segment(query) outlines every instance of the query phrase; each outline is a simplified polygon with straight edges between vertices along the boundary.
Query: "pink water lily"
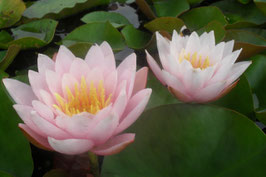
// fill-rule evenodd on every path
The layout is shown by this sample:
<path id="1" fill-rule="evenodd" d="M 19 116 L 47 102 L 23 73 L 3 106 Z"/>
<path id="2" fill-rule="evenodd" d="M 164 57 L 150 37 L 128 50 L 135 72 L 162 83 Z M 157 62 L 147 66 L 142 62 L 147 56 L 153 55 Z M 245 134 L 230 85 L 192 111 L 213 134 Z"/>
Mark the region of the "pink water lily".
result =
<path id="1" fill-rule="evenodd" d="M 217 99 L 225 94 L 236 85 L 238 79 L 251 63 L 251 61 L 247 61 L 235 63 L 241 51 L 241 49 L 233 52 L 234 41 L 222 42 L 216 45 L 215 40 L 214 32 L 204 33 L 199 36 L 195 31 L 189 36 L 178 35 L 176 31 L 173 31 L 172 40 L 165 38 L 156 31 L 157 45 L 159 56 L 163 68 L 162 70 L 159 66 L 148 52 L 146 52 L 147 56 L 147 60 L 150 67 L 155 75 L 162 84 L 168 87 L 169 91 L 173 94 L 180 100 L 184 102 L 209 102 Z"/>
<path id="2" fill-rule="evenodd" d="M 100 46 L 96 45 L 92 46 L 88 52 L 84 60 L 76 57 L 65 47 L 61 46 L 54 62 L 48 56 L 39 54 L 38 59 L 38 72 L 30 70 L 28 74 L 30 85 L 25 84 L 19 81 L 12 79 L 4 79 L 3 82 L 9 93 L 16 103 L 14 107 L 16 111 L 23 121 L 19 126 L 30 140 L 33 144 L 44 149 L 57 151 L 66 154 L 78 154 L 90 151 L 99 155 L 109 155 L 119 152 L 134 141 L 135 134 L 131 133 L 120 133 L 133 124 L 143 111 L 149 99 L 152 90 L 148 88 L 145 89 L 148 69 L 145 66 L 136 72 L 136 56 L 134 53 L 130 55 L 116 68 L 115 58 L 111 48 L 107 42 L 103 42 Z"/>

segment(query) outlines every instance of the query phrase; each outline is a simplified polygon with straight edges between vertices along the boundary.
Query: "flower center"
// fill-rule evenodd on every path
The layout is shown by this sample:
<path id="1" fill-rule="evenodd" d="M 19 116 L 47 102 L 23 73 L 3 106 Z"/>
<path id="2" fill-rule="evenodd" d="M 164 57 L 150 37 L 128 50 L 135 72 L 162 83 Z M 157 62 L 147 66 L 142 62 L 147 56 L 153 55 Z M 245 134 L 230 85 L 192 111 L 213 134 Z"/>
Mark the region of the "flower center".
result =
<path id="1" fill-rule="evenodd" d="M 187 53 L 186 54 L 184 49 L 182 49 L 179 55 L 179 62 L 181 63 L 184 59 L 190 62 L 194 69 L 195 68 L 205 69 L 210 66 L 211 66 L 209 57 L 204 58 L 200 55 L 197 54 L 197 52 L 194 52 L 191 56 L 191 53 L 189 52 Z"/>
<path id="2" fill-rule="evenodd" d="M 82 112 L 88 112 L 94 114 L 98 113 L 97 112 L 110 104 L 110 102 L 112 94 L 109 94 L 107 98 L 106 96 L 105 89 L 103 85 L 103 81 L 101 80 L 99 81 L 98 88 L 95 87 L 93 81 L 90 82 L 89 89 L 88 87 L 84 76 L 82 76 L 81 79 L 80 85 L 76 84 L 75 83 L 74 88 L 72 92 L 67 85 L 65 89 L 67 94 L 67 98 L 62 97 L 57 93 L 54 94 L 57 102 L 58 103 L 53 105 L 55 108 L 61 111 L 70 116 L 81 113 Z"/>

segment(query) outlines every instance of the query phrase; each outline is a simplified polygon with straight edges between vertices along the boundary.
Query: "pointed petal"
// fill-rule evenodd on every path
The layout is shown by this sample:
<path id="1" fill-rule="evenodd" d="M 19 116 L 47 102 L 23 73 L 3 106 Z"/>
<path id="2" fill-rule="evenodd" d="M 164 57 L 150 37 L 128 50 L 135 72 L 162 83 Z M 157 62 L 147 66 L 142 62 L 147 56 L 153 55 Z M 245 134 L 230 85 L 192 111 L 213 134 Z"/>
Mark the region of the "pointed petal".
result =
<path id="1" fill-rule="evenodd" d="M 44 77 L 40 74 L 34 71 L 30 70 L 29 69 L 28 75 L 29 81 L 32 89 L 34 93 L 38 98 L 39 100 L 40 98 L 40 91 L 41 89 L 46 90 L 48 90 L 48 87 L 46 83 L 45 77 Z"/>
<path id="2" fill-rule="evenodd" d="M 106 91 L 106 95 L 112 94 L 112 98 L 114 95 L 114 93 L 116 89 L 117 85 L 117 71 L 115 70 L 108 75 L 107 76 L 104 80 L 104 86 Z"/>
<path id="3" fill-rule="evenodd" d="M 37 65 L 38 63 L 38 70 L 40 74 L 45 74 L 46 70 L 53 70 L 54 72 L 55 68 L 55 64 L 53 60 L 49 57 L 45 55 L 41 54 L 38 54 Z"/>
<path id="4" fill-rule="evenodd" d="M 219 82 L 209 85 L 203 89 L 200 90 L 196 96 L 196 94 L 194 95 L 195 99 L 196 102 L 201 103 L 207 102 L 211 101 L 217 97 L 225 87 L 225 81 L 221 82 Z"/>
<path id="5" fill-rule="evenodd" d="M 110 155 L 118 153 L 124 149 L 127 146 L 133 142 L 135 138 L 135 134 L 129 133 L 125 133 L 127 134 L 122 134 L 114 137 L 109 140 L 104 144 L 99 146 L 94 147 L 96 148 L 91 149 L 92 152 L 98 155 L 104 155 L 102 156 L 109 155 Z"/>
<path id="6" fill-rule="evenodd" d="M 26 125 L 21 123 L 18 125 L 21 130 L 28 140 L 34 145 L 39 148 L 46 150 L 51 151 L 52 149 L 49 144 L 47 138 L 45 138 L 36 133 Z"/>
<path id="7" fill-rule="evenodd" d="M 167 57 L 170 53 L 170 44 L 169 40 L 160 35 L 160 33 L 158 32 L 156 32 L 157 46 L 158 51 L 160 60 L 163 67 L 164 68 L 167 70 L 169 69 L 169 64 L 168 57 Z"/>
<path id="8" fill-rule="evenodd" d="M 37 98 L 34 94 L 31 87 L 28 85 L 16 80 L 12 79 L 3 79 L 3 82 L 6 88 L 10 95 L 16 103 L 20 104 L 31 105 L 32 100 L 36 100 Z"/>
<path id="9" fill-rule="evenodd" d="M 147 61 L 149 65 L 149 66 L 151 69 L 153 73 L 160 82 L 164 85 L 166 85 L 166 84 L 164 80 L 162 75 L 162 71 L 158 64 L 156 62 L 145 49 Z"/>
<path id="10" fill-rule="evenodd" d="M 80 81 L 81 77 L 84 76 L 85 78 L 86 74 L 90 71 L 90 69 L 88 65 L 84 60 L 77 58 L 72 62 L 70 69 L 70 74 L 74 76 L 76 79 Z"/>
<path id="11" fill-rule="evenodd" d="M 75 57 L 71 51 L 67 48 L 65 46 L 61 45 L 59 49 L 58 53 L 56 57 L 55 67 L 55 71 L 60 74 L 62 74 L 66 72 L 69 72 L 70 67 L 72 62 L 75 58 Z"/>
<path id="12" fill-rule="evenodd" d="M 145 88 L 147 83 L 148 69 L 147 67 L 144 67 L 140 69 L 136 72 L 136 75 L 134 85 L 133 91 L 132 95 L 136 94 L 139 91 Z"/>
<path id="13" fill-rule="evenodd" d="M 230 54 L 232 53 L 234 45 L 234 40 L 232 40 L 227 42 L 226 41 L 223 53 L 223 57 L 225 57 Z"/>
<path id="14" fill-rule="evenodd" d="M 58 74 L 58 73 L 55 72 L 50 70 L 47 70 L 46 73 L 46 82 L 48 86 L 49 90 L 51 93 L 55 93 L 62 94 L 61 83 L 61 78 Z"/>
<path id="15" fill-rule="evenodd" d="M 104 55 L 104 57 L 105 61 L 104 61 L 110 70 L 113 71 L 116 69 L 116 65 L 115 61 L 114 54 L 110 45 L 105 41 L 100 45 L 100 47 Z"/>
<path id="16" fill-rule="evenodd" d="M 115 134 L 117 134 L 121 132 L 127 128 L 132 124 L 134 123 L 144 110 L 149 100 L 152 90 L 148 88 L 140 91 L 132 97 L 130 101 L 129 101 L 125 112 L 123 116 L 125 116 L 124 118 L 120 119 L 120 123 L 116 130 Z"/>
<path id="17" fill-rule="evenodd" d="M 171 93 L 179 100 L 186 103 L 186 102 L 190 102 L 193 101 L 191 97 L 188 95 L 186 95 L 175 89 L 171 87 L 168 87 L 168 89 L 170 92 Z"/>
<path id="18" fill-rule="evenodd" d="M 116 113 L 118 117 L 121 117 L 126 107 L 128 99 L 127 100 L 127 96 L 125 90 L 122 90 L 119 95 L 116 99 L 113 105 L 113 108 L 112 108 L 115 113 Z"/>
<path id="19" fill-rule="evenodd" d="M 51 137 L 48 137 L 48 141 L 51 146 L 55 151 L 65 154 L 72 155 L 81 154 L 86 152 L 90 150 L 93 146 L 93 142 L 89 140 L 81 139 L 72 139 L 58 140 Z"/>
<path id="20" fill-rule="evenodd" d="M 200 44 L 199 36 L 198 36 L 196 32 L 192 32 L 192 34 L 190 35 L 186 45 L 185 51 L 187 52 L 191 52 L 190 53 L 192 56 L 194 52 L 197 52 L 201 45 Z"/>
<path id="21" fill-rule="evenodd" d="M 35 100 L 32 103 L 34 110 L 37 111 L 40 116 L 51 122 L 54 121 L 54 115 L 52 110 L 46 105 L 39 101 Z"/>

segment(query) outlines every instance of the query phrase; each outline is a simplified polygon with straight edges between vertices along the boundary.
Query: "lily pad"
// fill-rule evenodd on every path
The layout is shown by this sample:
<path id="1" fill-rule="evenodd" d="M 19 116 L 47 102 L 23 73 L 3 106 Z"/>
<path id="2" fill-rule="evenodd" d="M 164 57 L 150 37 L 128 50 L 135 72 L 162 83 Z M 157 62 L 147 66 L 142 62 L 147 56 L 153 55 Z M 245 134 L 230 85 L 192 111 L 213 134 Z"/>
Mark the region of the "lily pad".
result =
<path id="1" fill-rule="evenodd" d="M 0 69 L 4 71 L 12 62 L 13 60 L 19 52 L 20 51 L 20 47 L 16 45 L 12 45 L 10 46 L 9 46 L 8 50 L 2 51 L 0 51 Z"/>
<path id="2" fill-rule="evenodd" d="M 28 18 L 44 18 L 42 17 L 49 18 L 58 19 L 72 15 L 90 8 L 93 7 L 100 5 L 109 3 L 109 0 L 55 0 L 41 0 L 37 1 L 32 5 L 29 8 L 28 7 L 22 15 Z"/>
<path id="3" fill-rule="evenodd" d="M 152 32 L 161 31 L 161 30 L 166 31 L 170 33 L 172 33 L 175 29 L 178 33 L 183 26 L 184 26 L 184 22 L 181 19 L 173 17 L 159 17 L 161 18 L 157 18 L 145 24 L 144 27 Z"/>
<path id="4" fill-rule="evenodd" d="M 44 175 L 43 177 L 64 177 L 68 176 L 67 172 L 63 171 L 65 170 L 59 169 L 55 169 L 51 170 Z"/>
<path id="5" fill-rule="evenodd" d="M 180 17 L 185 23 L 187 27 L 191 30 L 197 30 L 207 25 L 209 22 L 214 21 L 220 22 L 223 25 L 227 24 L 224 16 L 220 9 L 216 8 L 218 7 L 209 6 L 207 7 L 201 7 L 195 8 L 181 15 Z"/>
<path id="6" fill-rule="evenodd" d="M 153 3 L 156 13 L 158 17 L 164 17 L 168 16 L 175 17 L 188 10 L 189 10 L 189 5 L 187 1 L 185 0 L 152 0 L 154 1 Z"/>
<path id="7" fill-rule="evenodd" d="M 18 122 L 22 122 L 14 110 L 12 106 L 13 104 L 10 100 L 9 96 L 7 96 L 7 93 L 4 88 L 3 84 L 1 84 L 0 89 L 1 104 L 0 107 L 0 137 L 1 141 L 0 142 L 0 171 L 5 171 L 17 177 L 31 176 L 33 169 L 33 164 L 31 156 L 31 152 L 29 143 L 18 128 Z M 1 81 L 3 77 L 1 73 Z"/>
<path id="8" fill-rule="evenodd" d="M 243 30 L 235 30 L 231 29 L 233 30 L 227 30 L 226 33 L 224 40 L 226 41 L 231 40 L 235 40 L 235 44 L 234 49 L 238 49 L 242 48 L 243 49 L 239 57 L 239 60 L 245 59 L 250 57 L 263 51 L 266 49 L 266 40 L 262 37 L 252 32 Z"/>
<path id="9" fill-rule="evenodd" d="M 125 26 L 121 32 L 125 39 L 126 43 L 129 48 L 136 49 L 141 49 L 145 47 L 151 39 L 151 35 L 148 33 L 138 30 L 131 25 L 127 25 L 126 28 Z"/>
<path id="10" fill-rule="evenodd" d="M 136 177 L 150 176 L 154 177 L 171 176 L 190 177 L 239 176 L 243 177 L 264 176 L 265 174 L 266 136 L 255 124 L 246 117 L 233 111 L 215 106 L 183 104 L 178 104 L 174 105 L 167 105 L 154 108 L 146 111 L 132 127 L 127 131 L 136 133 L 135 141 L 119 154 L 105 157 L 102 169 L 102 177 L 123 177 L 127 176 Z"/>
<path id="11" fill-rule="evenodd" d="M 52 41 L 55 31 L 57 24 L 57 22 L 53 20 L 49 19 L 41 19 L 43 20 L 38 20 L 30 22 L 31 23 L 24 24 L 16 28 L 12 28 L 11 30 L 12 32 L 12 36 L 8 33 L 5 31 L 1 31 L 0 33 L 4 35 L 0 38 L 0 48 L 5 49 L 6 49 L 11 45 L 17 45 L 21 47 L 21 49 L 39 48 L 44 46 L 48 44 Z"/>
<path id="12" fill-rule="evenodd" d="M 248 81 L 246 77 L 245 76 L 241 76 L 241 77 L 235 88 L 232 89 L 228 94 L 216 101 L 210 104 L 213 104 L 221 106 L 234 110 L 247 116 L 248 117 L 252 117 L 254 109 L 254 105 L 253 101 L 252 92 Z"/>
<path id="13" fill-rule="evenodd" d="M 215 6 L 216 6 L 223 11 L 223 12 L 227 18 L 229 25 L 229 26 L 233 24 L 237 27 L 238 25 L 237 23 L 247 22 L 251 24 L 259 25 L 265 23 L 266 21 L 266 19 L 263 13 L 259 11 L 255 4 L 253 2 L 245 5 L 237 2 L 238 1 L 232 0 L 223 0 L 225 1 L 221 1 L 211 4 Z"/>
<path id="14" fill-rule="evenodd" d="M 15 177 L 13 176 L 12 175 L 5 172 L 0 171 L 0 176 L 3 177 Z"/>
<path id="15" fill-rule="evenodd" d="M 76 57 L 83 58 L 85 58 L 86 55 L 92 45 L 92 44 L 84 42 L 80 42 L 76 43 L 68 47 Z"/>
<path id="16" fill-rule="evenodd" d="M 20 20 L 21 16 L 24 11 L 26 7 L 23 1 L 21 0 L 1 0 L 0 3 L 0 28 L 4 28 L 9 27 L 13 25 L 18 21 Z"/>
<path id="17" fill-rule="evenodd" d="M 254 0 L 255 5 L 256 3 L 257 8 L 261 10 L 265 16 L 266 14 L 266 1 L 264 0 Z"/>
<path id="18" fill-rule="evenodd" d="M 68 46 L 75 44 L 79 42 L 85 42 L 91 44 L 97 43 L 98 44 L 102 43 L 103 41 L 107 41 L 111 46 L 114 50 L 122 50 L 125 46 L 124 42 L 123 37 L 119 31 L 115 28 L 108 22 L 104 23 L 91 23 L 83 25 L 77 28 L 71 32 L 62 40 L 62 44 Z"/>
<path id="19" fill-rule="evenodd" d="M 116 28 L 122 27 L 126 25 L 130 25 L 130 23 L 127 19 L 127 18 L 118 13 L 114 12 L 96 11 L 94 12 L 90 12 L 92 13 L 87 14 L 81 18 L 81 22 L 82 21 L 86 23 L 102 22 L 106 22 L 108 21 Z"/>
<path id="20" fill-rule="evenodd" d="M 155 19 L 156 17 L 156 16 L 152 10 L 149 5 L 146 1 L 147 0 L 136 0 L 136 3 L 144 15 L 149 19 Z"/>
<path id="21" fill-rule="evenodd" d="M 218 43 L 223 40 L 223 39 L 225 36 L 225 32 L 226 32 L 224 28 L 223 24 L 219 23 L 221 22 L 215 21 L 213 21 L 209 23 L 204 27 L 198 30 L 197 31 L 198 34 L 202 34 L 203 32 L 207 32 L 214 31 L 215 35 L 215 39 L 216 43 Z"/>

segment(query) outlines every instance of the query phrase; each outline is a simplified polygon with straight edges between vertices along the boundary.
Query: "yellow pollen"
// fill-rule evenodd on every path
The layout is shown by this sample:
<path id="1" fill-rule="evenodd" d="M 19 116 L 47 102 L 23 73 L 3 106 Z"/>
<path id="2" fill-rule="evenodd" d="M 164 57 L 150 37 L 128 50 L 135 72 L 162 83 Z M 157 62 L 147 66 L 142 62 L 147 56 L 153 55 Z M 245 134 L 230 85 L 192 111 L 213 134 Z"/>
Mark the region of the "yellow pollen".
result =
<path id="1" fill-rule="evenodd" d="M 65 89 L 66 93 L 66 97 L 65 98 L 58 94 L 59 93 L 54 93 L 55 98 L 57 102 L 57 104 L 52 105 L 57 109 L 61 111 L 70 116 L 81 113 L 82 112 L 88 112 L 94 114 L 95 114 L 100 110 L 109 105 L 111 100 L 111 94 L 106 97 L 105 89 L 102 80 L 100 80 L 97 89 L 95 86 L 93 81 L 90 82 L 89 89 L 88 87 L 84 75 L 83 77 L 82 75 L 80 84 L 75 84 L 72 92 L 68 86 L 67 85 Z"/>
<path id="2" fill-rule="evenodd" d="M 202 58 L 202 56 L 197 54 L 197 52 L 194 52 L 191 56 L 191 53 L 189 52 L 185 54 L 185 49 L 182 49 L 179 55 L 178 61 L 181 63 L 184 59 L 190 62 L 194 69 L 195 68 L 205 69 L 210 66 L 211 66 L 209 57 L 207 56 L 206 58 Z"/>

